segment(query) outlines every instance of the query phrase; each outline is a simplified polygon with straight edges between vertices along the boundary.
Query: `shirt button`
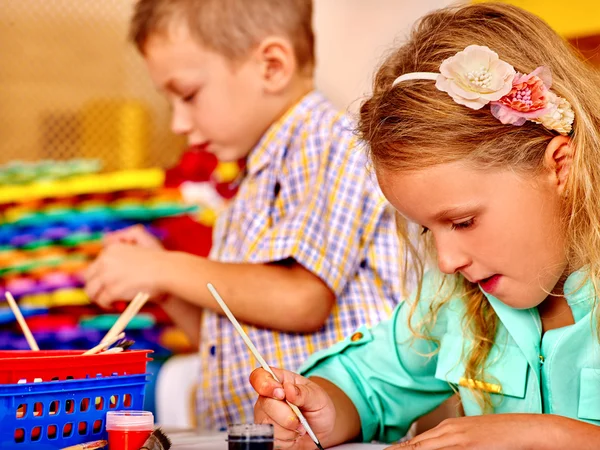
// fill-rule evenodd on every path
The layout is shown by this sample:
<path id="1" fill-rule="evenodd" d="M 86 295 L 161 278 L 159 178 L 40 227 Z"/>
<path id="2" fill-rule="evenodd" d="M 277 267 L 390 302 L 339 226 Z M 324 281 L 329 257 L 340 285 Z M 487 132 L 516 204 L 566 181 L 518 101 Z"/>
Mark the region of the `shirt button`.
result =
<path id="1" fill-rule="evenodd" d="M 357 332 L 353 334 L 350 339 L 353 342 L 355 342 L 363 338 L 363 333 L 359 332 Z"/>
<path id="2" fill-rule="evenodd" d="M 211 356 L 215 356 L 216 352 L 216 347 L 217 346 L 213 345 L 209 348 L 209 351 Z"/>

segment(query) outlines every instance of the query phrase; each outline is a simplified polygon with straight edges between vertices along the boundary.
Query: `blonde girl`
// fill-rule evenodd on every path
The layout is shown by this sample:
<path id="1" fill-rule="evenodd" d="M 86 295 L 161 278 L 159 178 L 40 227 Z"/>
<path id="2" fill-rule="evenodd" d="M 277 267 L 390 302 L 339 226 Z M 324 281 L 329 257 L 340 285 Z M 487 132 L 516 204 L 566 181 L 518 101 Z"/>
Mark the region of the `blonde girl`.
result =
<path id="1" fill-rule="evenodd" d="M 314 355 L 301 370 L 302 376 L 279 370 L 281 385 L 260 369 L 250 379 L 259 396 L 255 409 L 255 421 L 274 423 L 279 448 L 315 448 L 283 400 L 298 404 L 325 447 L 353 440 L 395 442 L 404 435 L 412 422 L 458 391 L 466 417 L 450 419 L 406 443 L 391 447 L 422 449 L 591 449 L 600 447 L 600 349 L 597 320 L 598 281 L 600 276 L 600 78 L 542 20 L 518 8 L 500 4 L 477 4 L 440 10 L 423 17 L 407 42 L 388 57 L 376 75 L 373 95 L 361 107 L 359 130 L 370 149 L 370 155 L 381 189 L 402 218 L 422 226 L 422 247 L 414 249 L 424 261 L 429 257 L 438 268 L 422 276 L 418 291 L 396 309 L 391 319 L 371 329 L 364 328 L 328 350 Z"/>

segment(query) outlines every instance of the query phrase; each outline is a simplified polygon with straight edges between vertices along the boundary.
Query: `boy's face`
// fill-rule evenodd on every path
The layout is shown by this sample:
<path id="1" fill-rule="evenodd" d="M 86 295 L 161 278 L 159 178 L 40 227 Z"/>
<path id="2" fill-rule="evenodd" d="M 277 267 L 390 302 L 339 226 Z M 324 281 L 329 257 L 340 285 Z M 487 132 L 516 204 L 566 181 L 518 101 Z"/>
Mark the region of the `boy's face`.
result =
<path id="1" fill-rule="evenodd" d="M 187 136 L 189 145 L 199 147 L 215 155 L 220 161 L 232 161 L 245 158 L 259 140 L 270 124 L 264 104 L 265 100 L 262 85 L 261 68 L 252 58 L 234 65 L 223 56 L 205 48 L 192 38 L 184 26 L 178 26 L 167 33 L 150 35 L 144 48 L 144 56 L 151 77 L 157 88 L 166 94 L 172 109 L 172 132 Z"/>
<path id="2" fill-rule="evenodd" d="M 435 243 L 439 269 L 446 274 L 460 273 L 471 282 L 477 282 L 481 288 L 508 305 L 518 309 L 535 307 L 541 303 L 554 288 L 565 269 L 564 235 L 561 223 L 561 198 L 556 187 L 543 176 L 528 178 L 507 170 L 477 170 L 458 163 L 449 163 L 410 173 L 395 173 L 388 171 L 378 171 L 379 182 L 386 197 L 402 215 L 428 229 Z"/>

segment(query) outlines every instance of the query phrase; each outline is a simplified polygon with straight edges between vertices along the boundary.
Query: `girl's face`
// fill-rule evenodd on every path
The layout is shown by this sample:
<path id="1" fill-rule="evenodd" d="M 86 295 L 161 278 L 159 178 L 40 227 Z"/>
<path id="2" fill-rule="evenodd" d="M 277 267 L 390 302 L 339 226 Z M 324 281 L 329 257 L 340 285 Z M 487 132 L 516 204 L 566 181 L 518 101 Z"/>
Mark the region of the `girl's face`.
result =
<path id="1" fill-rule="evenodd" d="M 482 170 L 468 167 L 462 163 L 448 163 L 418 171 L 397 173 L 381 170 L 376 173 L 384 195 L 400 213 L 408 219 L 424 227 L 425 232 L 431 233 L 435 244 L 439 269 L 446 274 L 460 274 L 509 306 L 516 308 L 530 308 L 539 305 L 554 288 L 566 267 L 565 239 L 561 219 L 561 194 L 552 176 L 527 176 L 506 170 Z"/>

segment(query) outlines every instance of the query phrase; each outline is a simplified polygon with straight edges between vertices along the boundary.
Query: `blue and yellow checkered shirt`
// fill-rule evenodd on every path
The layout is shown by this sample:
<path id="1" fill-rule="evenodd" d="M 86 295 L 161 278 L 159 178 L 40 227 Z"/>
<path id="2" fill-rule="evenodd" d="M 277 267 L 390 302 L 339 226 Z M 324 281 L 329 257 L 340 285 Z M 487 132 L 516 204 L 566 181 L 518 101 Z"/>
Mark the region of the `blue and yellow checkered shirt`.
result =
<path id="1" fill-rule="evenodd" d="M 379 190 L 373 176 L 368 170 L 364 149 L 358 148 L 349 122 L 319 93 L 311 92 L 270 127 L 248 158 L 247 173 L 234 200 L 217 221 L 211 259 L 226 262 L 268 263 L 292 258 L 322 279 L 336 295 L 336 303 L 327 321 L 319 331 L 308 334 L 279 332 L 244 325 L 246 331 L 268 363 L 276 367 L 296 370 L 313 352 L 328 347 L 342 339 L 362 324 L 372 325 L 389 316 L 401 297 L 400 246 L 396 232 L 393 212 Z M 200 350 L 202 370 L 197 406 L 199 425 L 211 429 L 221 429 L 229 423 L 252 422 L 256 395 L 249 383 L 248 376 L 259 365 L 226 317 L 205 309 L 202 320 Z"/>

